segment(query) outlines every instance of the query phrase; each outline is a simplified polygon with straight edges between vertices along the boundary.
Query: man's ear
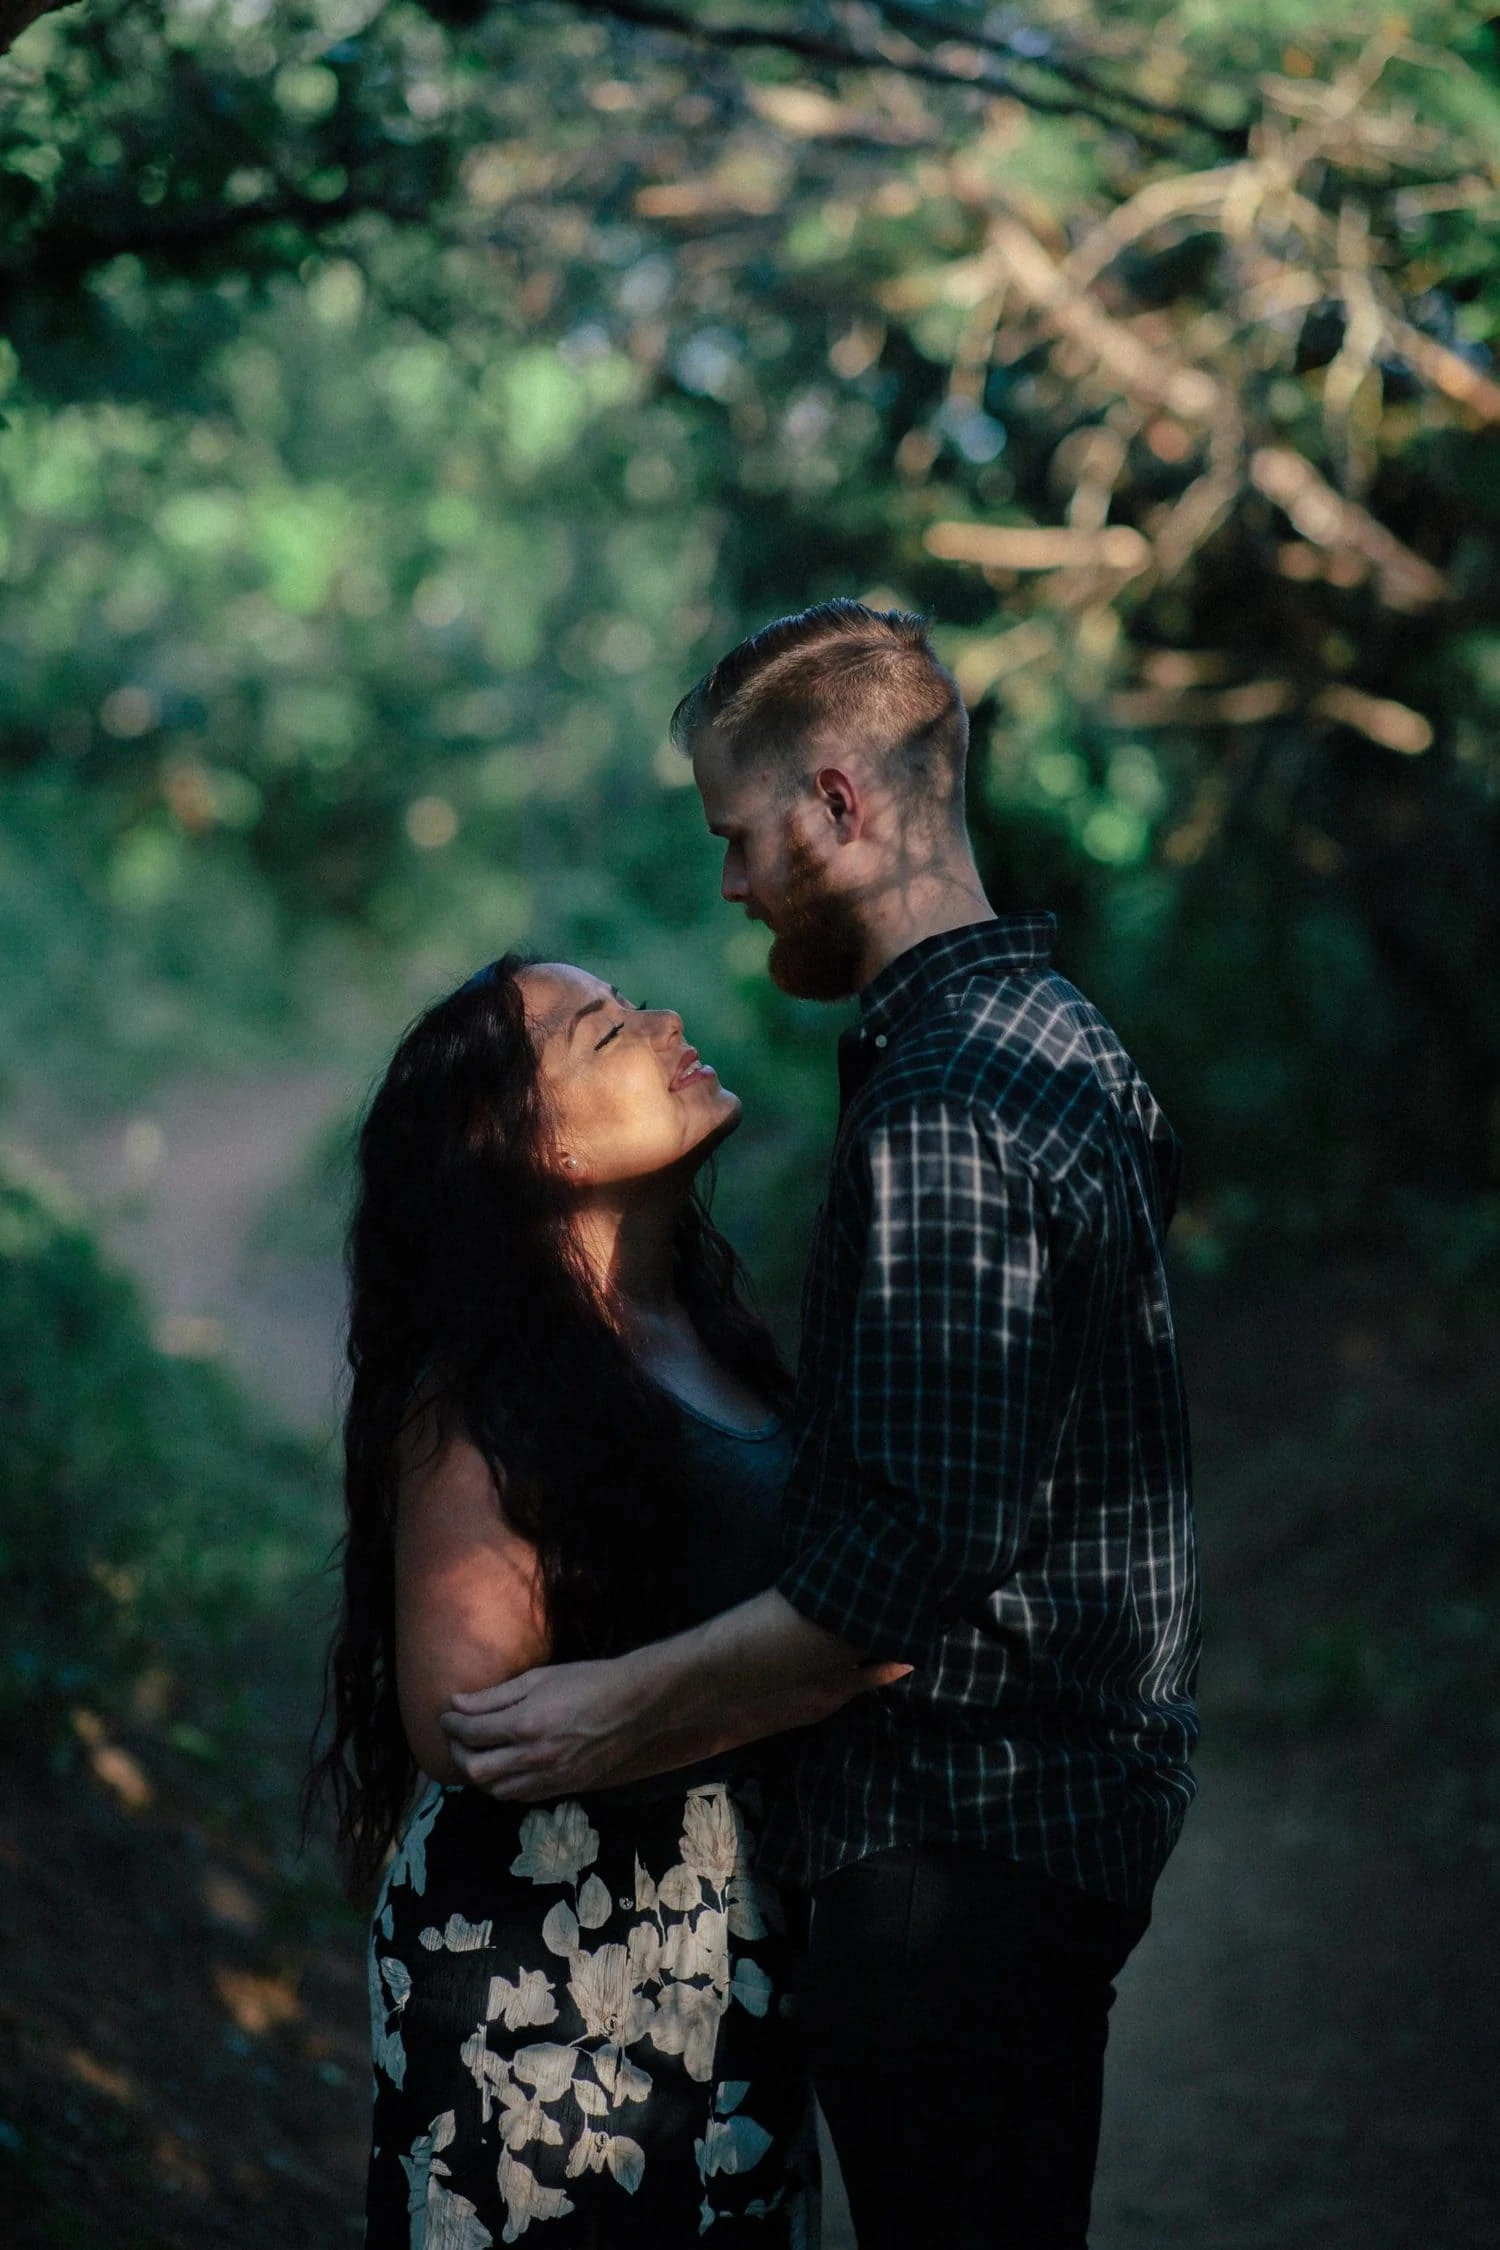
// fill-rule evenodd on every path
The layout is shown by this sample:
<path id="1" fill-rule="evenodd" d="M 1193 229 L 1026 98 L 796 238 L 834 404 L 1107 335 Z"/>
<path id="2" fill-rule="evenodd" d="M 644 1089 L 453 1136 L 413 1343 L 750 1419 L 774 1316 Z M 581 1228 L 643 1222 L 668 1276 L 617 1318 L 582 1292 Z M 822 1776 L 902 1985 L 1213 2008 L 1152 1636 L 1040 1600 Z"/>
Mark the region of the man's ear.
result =
<path id="1" fill-rule="evenodd" d="M 848 768 L 825 764 L 813 775 L 813 787 L 816 798 L 834 830 L 839 842 L 853 842 L 862 833 L 869 811 L 868 797 Z"/>

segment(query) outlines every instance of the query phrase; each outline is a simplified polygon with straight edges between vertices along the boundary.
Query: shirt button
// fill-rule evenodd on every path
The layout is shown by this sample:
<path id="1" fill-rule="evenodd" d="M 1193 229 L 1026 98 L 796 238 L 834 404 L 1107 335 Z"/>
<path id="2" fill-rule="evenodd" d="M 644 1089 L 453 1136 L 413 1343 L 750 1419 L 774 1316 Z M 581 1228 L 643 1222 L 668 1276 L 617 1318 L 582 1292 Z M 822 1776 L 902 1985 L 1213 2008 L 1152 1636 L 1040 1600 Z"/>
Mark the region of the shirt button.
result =
<path id="1" fill-rule="evenodd" d="M 888 1043 L 886 1034 L 882 1033 L 878 1033 L 874 1036 L 873 1043 L 877 1049 L 884 1049 Z"/>

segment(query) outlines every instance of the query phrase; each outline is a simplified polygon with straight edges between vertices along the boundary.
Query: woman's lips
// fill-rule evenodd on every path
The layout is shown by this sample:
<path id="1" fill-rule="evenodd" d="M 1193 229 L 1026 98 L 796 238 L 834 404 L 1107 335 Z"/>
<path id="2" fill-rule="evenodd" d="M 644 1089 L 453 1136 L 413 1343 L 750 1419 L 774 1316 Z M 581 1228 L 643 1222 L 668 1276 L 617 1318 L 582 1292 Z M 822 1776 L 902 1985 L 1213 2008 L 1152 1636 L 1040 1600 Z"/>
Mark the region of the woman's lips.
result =
<path id="1" fill-rule="evenodd" d="M 695 1049 L 687 1048 L 669 1084 L 669 1091 L 675 1091 L 696 1078 L 716 1076 L 712 1066 L 703 1063 Z"/>

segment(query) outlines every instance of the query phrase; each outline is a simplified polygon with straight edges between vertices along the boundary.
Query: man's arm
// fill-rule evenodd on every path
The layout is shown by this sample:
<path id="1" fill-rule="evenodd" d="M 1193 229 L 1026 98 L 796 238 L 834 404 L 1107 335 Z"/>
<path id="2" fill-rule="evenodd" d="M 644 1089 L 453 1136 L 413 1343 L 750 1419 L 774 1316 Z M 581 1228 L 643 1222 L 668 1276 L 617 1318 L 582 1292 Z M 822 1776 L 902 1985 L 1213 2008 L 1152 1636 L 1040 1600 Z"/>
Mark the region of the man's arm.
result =
<path id="1" fill-rule="evenodd" d="M 1029 1171 L 966 1105 L 927 1095 L 881 1116 L 865 1136 L 854 1186 L 863 1201 L 863 1259 L 838 1411 L 855 1463 L 856 1504 L 833 1511 L 808 1506 L 814 1528 L 780 1576 L 777 1585 L 797 1611 L 874 1659 L 919 1661 L 948 1621 L 1005 1581 L 1021 1552 L 1054 1423 L 1054 1273 L 1044 1192 Z"/>
<path id="2" fill-rule="evenodd" d="M 500 1798 L 526 1801 L 582 1791 L 665 1772 L 762 1737 L 828 1718 L 857 1694 L 905 1675 L 905 1664 L 870 1666 L 833 1634 L 802 1616 L 774 1589 L 681 1634 L 613 1659 L 536 1668 L 493 1688 L 457 1697 L 441 1722 L 464 1779 Z"/>

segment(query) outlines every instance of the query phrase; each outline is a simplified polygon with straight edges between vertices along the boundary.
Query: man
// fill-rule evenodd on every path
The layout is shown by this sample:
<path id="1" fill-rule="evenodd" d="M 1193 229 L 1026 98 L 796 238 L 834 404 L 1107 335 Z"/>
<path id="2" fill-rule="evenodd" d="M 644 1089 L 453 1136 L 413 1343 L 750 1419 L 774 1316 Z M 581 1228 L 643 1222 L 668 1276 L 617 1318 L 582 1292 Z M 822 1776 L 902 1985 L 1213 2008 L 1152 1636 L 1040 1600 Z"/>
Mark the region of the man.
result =
<path id="1" fill-rule="evenodd" d="M 798 1746 L 794 1869 L 814 1890 L 809 2020 L 816 2084 L 842 2164 L 860 2244 L 1079 2250 L 1086 2240 L 1112 1982 L 1148 1922 L 1151 1891 L 1190 1803 L 1198 1622 L 1186 1424 L 1161 1255 L 1179 1162 L 1172 1133 L 1104 1019 L 1049 967 L 1050 916 L 997 917 L 985 897 L 963 821 L 966 713 L 918 618 L 835 601 L 774 624 L 730 653 L 678 708 L 673 731 L 690 754 L 710 829 L 725 840 L 723 896 L 772 928 L 771 974 L 786 991 L 831 1001 L 858 992 L 862 1024 L 840 1042 L 842 1115 L 806 1283 L 794 1468 L 785 1503 L 788 1562 L 776 1589 L 688 1634 L 609 1663 L 538 1671 L 474 1699 L 448 1723 L 475 1782 L 524 1799 L 658 1769 L 807 1715 L 827 1679 L 831 1638 L 848 1664 L 911 1665 L 909 1678 L 853 1700 Z"/>

